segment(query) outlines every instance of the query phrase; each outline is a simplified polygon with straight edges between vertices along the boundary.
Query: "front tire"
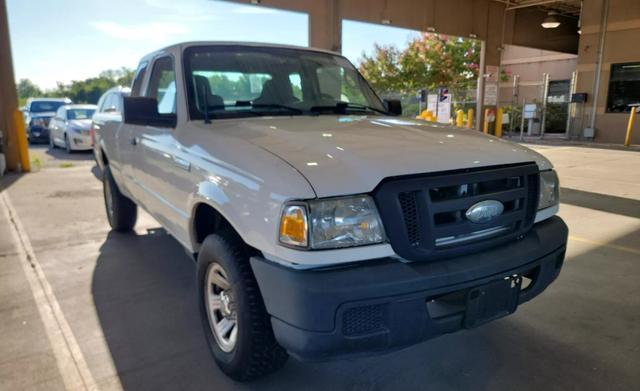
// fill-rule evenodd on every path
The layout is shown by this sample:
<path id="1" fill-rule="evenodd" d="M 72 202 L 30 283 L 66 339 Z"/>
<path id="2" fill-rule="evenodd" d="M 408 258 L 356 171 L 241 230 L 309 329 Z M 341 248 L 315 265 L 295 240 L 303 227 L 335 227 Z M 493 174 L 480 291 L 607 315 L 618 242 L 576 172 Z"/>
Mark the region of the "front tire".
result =
<path id="1" fill-rule="evenodd" d="M 131 200 L 122 194 L 114 180 L 109 167 L 105 166 L 103 173 L 103 191 L 105 203 L 105 207 L 109 223 L 113 230 L 120 232 L 127 232 L 132 230 L 135 225 L 137 218 L 137 205 Z"/>
<path id="2" fill-rule="evenodd" d="M 288 355 L 275 339 L 262 297 L 249 263 L 250 251 L 235 232 L 229 230 L 218 234 L 212 234 L 205 239 L 198 257 L 197 274 L 198 301 L 204 332 L 211 352 L 216 362 L 222 371 L 236 381 L 250 381 L 276 371 L 286 363 Z"/>
<path id="3" fill-rule="evenodd" d="M 69 139 L 66 133 L 65 133 L 64 137 L 65 141 L 65 149 L 68 154 L 72 154 L 70 153 L 72 152 Z"/>

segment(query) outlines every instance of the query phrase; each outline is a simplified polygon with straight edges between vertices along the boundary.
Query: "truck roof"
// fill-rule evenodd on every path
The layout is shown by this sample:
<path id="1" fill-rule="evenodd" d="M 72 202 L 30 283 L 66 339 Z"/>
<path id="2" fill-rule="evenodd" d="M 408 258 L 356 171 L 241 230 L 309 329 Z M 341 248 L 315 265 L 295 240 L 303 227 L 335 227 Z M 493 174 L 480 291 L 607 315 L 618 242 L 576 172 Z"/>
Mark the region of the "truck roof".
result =
<path id="1" fill-rule="evenodd" d="M 201 46 L 236 46 L 259 47 L 279 48 L 318 52 L 342 56 L 341 54 L 332 51 L 316 48 L 291 45 L 258 42 L 240 41 L 188 41 L 186 42 L 174 44 L 149 53 L 142 58 L 141 61 L 149 60 L 156 56 L 157 54 L 165 52 L 181 52 L 188 47 Z"/>

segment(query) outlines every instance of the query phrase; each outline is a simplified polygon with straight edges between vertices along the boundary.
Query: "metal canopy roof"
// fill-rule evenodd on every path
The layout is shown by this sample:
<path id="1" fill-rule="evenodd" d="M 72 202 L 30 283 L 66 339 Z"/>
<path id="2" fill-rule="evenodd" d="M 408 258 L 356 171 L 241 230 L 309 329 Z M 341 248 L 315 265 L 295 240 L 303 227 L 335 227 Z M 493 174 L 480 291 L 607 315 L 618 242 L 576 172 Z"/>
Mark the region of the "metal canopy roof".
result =
<path id="1" fill-rule="evenodd" d="M 580 16 L 582 0 L 494 0 L 507 5 L 507 10 L 513 10 L 532 7 L 535 7 L 546 12 L 554 12 L 560 15 L 578 18 Z"/>

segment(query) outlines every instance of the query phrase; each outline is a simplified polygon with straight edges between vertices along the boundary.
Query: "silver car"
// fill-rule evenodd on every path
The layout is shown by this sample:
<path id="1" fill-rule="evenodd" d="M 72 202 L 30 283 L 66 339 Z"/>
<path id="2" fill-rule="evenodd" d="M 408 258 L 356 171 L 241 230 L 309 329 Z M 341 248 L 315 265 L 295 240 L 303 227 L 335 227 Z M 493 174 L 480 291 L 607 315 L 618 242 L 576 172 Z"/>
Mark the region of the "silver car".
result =
<path id="1" fill-rule="evenodd" d="M 97 105 L 81 104 L 65 105 L 60 107 L 56 112 L 49 125 L 50 135 L 49 141 L 51 148 L 60 147 L 64 148 L 69 152 L 76 150 L 88 150 L 92 149 L 92 142 L 90 133 L 91 125 L 91 119 L 97 108 Z"/>

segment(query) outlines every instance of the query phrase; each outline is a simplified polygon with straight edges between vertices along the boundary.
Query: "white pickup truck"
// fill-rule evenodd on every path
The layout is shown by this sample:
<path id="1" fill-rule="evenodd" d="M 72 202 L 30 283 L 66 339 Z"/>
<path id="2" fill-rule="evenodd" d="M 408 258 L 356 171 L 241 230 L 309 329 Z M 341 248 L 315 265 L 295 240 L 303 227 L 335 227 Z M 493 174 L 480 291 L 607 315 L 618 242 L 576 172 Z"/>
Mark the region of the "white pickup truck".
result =
<path id="1" fill-rule="evenodd" d="M 549 160 L 524 147 L 471 130 L 400 118 L 400 102 L 381 100 L 349 61 L 337 54 L 313 49 L 249 43 L 196 42 L 175 45 L 147 55 L 140 62 L 129 97 L 124 98 L 123 124 L 98 130 L 97 159 L 104 173 L 104 194 L 108 219 L 114 230 L 129 231 L 135 225 L 138 205 L 148 211 L 197 261 L 198 302 L 210 350 L 223 372 L 242 382 L 280 369 L 289 355 L 306 361 L 376 353 L 402 348 L 439 335 L 479 325 L 514 312 L 518 305 L 538 295 L 560 274 L 569 230 L 557 215 L 559 184 Z"/>

